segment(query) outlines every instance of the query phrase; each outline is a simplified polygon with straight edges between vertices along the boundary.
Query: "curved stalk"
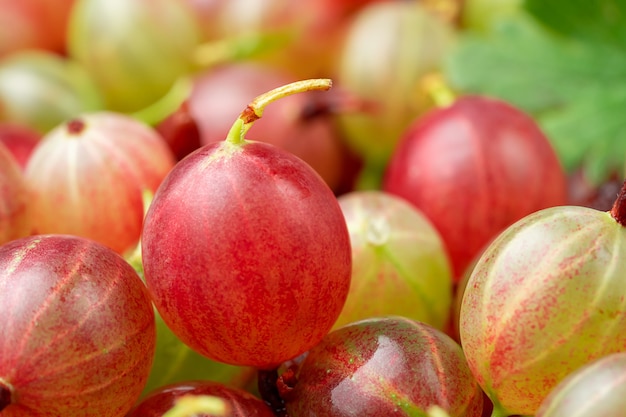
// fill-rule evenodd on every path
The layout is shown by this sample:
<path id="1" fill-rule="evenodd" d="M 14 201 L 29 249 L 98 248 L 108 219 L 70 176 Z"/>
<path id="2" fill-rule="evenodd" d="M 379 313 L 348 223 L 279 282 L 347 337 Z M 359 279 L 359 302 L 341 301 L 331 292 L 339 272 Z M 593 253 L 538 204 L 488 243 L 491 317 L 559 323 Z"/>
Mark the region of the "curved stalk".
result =
<path id="1" fill-rule="evenodd" d="M 455 93 L 445 81 L 443 75 L 437 71 L 426 75 L 422 78 L 420 83 L 428 96 L 436 106 L 441 108 L 449 106 L 455 101 L 457 97 Z"/>
<path id="2" fill-rule="evenodd" d="M 197 70 L 201 70 L 227 62 L 248 59 L 270 52 L 281 49 L 293 41 L 298 35 L 297 31 L 290 29 L 278 30 L 245 34 L 233 37 L 209 41 L 198 46 L 194 52 L 192 59 L 193 64 Z"/>
<path id="3" fill-rule="evenodd" d="M 176 81 L 167 93 L 158 100 L 147 107 L 131 114 L 131 116 L 149 125 L 153 126 L 164 120 L 166 117 L 175 112 L 190 95 L 193 87 L 193 82 L 191 78 L 187 76 L 183 76 Z"/>
<path id="4" fill-rule="evenodd" d="M 227 62 L 232 62 L 247 59 L 280 49 L 291 42 L 297 37 L 298 33 L 291 29 L 285 29 L 251 34 L 248 34 L 205 42 L 196 47 L 190 60 L 192 68 L 175 82 L 167 93 L 155 102 L 144 108 L 130 114 L 134 118 L 138 119 L 149 125 L 154 126 L 171 114 L 189 97 L 193 86 L 193 76 L 199 72 Z"/>
<path id="5" fill-rule="evenodd" d="M 611 216 L 622 226 L 626 226 L 626 181 L 625 181 L 610 211 Z"/>
<path id="6" fill-rule="evenodd" d="M 287 84 L 269 91 L 256 97 L 242 112 L 229 131 L 226 141 L 234 145 L 242 145 L 245 141 L 245 135 L 255 121 L 261 118 L 267 105 L 284 97 L 298 93 L 317 90 L 329 90 L 332 86 L 332 80 L 328 79 L 308 79 Z"/>

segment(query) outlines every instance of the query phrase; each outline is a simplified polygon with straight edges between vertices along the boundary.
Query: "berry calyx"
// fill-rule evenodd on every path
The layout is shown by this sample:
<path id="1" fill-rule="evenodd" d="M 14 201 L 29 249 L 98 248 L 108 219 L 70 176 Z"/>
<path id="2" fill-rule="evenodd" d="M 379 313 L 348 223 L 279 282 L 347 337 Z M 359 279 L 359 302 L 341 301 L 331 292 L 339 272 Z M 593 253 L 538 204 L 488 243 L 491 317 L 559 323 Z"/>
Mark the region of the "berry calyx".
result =
<path id="1" fill-rule="evenodd" d="M 83 131 L 85 127 L 85 122 L 81 119 L 71 119 L 67 124 L 67 130 L 69 134 L 73 135 L 77 135 L 83 132 Z"/>
<path id="2" fill-rule="evenodd" d="M 611 216 L 622 226 L 626 226 L 626 181 L 625 181 L 610 211 Z"/>

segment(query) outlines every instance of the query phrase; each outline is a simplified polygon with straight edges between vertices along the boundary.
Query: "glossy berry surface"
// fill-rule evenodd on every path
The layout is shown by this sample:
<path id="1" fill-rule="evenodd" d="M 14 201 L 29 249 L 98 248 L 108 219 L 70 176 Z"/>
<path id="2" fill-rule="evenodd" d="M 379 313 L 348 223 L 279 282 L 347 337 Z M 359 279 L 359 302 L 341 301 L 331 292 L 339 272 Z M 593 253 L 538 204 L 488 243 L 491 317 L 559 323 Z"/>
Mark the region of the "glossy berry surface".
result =
<path id="1" fill-rule="evenodd" d="M 395 150 L 384 175 L 383 190 L 408 200 L 417 207 L 432 221 L 444 240 L 452 263 L 454 278 L 458 282 L 468 265 L 490 240 L 510 224 L 535 211 L 545 208 L 565 204 L 567 200 L 567 187 L 565 174 L 548 139 L 534 120 L 520 110 L 500 100 L 479 96 L 466 96 L 458 98 L 452 105 L 439 108 L 414 121 Z"/>
<path id="2" fill-rule="evenodd" d="M 157 340 L 154 359 L 150 374 L 142 393 L 142 397 L 151 392 L 163 386 L 193 380 L 208 380 L 225 384 L 238 388 L 243 388 L 252 385 L 256 376 L 256 368 L 235 366 L 212 360 L 198 353 L 182 342 L 171 330 L 155 310 Z"/>
<path id="3" fill-rule="evenodd" d="M 12 154 L 22 170 L 24 169 L 33 150 L 39 142 L 42 135 L 29 126 L 15 123 L 0 123 L 0 144 L 3 144 Z"/>
<path id="4" fill-rule="evenodd" d="M 30 205 L 33 215 L 33 233 L 66 233 L 86 237 L 102 243 L 123 254 L 136 246 L 140 236 L 144 212 L 144 192 L 154 193 L 175 162 L 174 156 L 161 137 L 152 128 L 127 115 L 111 112 L 97 112 L 83 115 L 67 121 L 47 134 L 33 151 L 26 167 L 25 178 L 34 198 Z"/>
<path id="5" fill-rule="evenodd" d="M 467 365 L 460 346 L 442 332 L 422 323 L 396 316 L 373 318 L 349 324 L 328 334 L 321 343 L 314 347 L 298 367 L 294 378 L 281 377 L 286 386 L 281 389 L 289 417 L 316 416 L 346 417 L 359 415 L 365 417 L 402 416 L 425 416 L 431 406 L 437 405 L 447 411 L 450 417 L 481 417 L 483 406 L 482 393 Z"/>
<path id="6" fill-rule="evenodd" d="M 0 410 L 3 417 L 86 416 L 123 416 L 138 398 L 150 371 L 155 347 L 155 326 L 153 308 L 146 288 L 131 266 L 121 257 L 110 249 L 93 241 L 69 235 L 40 235 L 13 241 L 0 247 L 0 309 L 3 319 L 0 323 Z"/>
<path id="7" fill-rule="evenodd" d="M 403 133 L 415 118 L 433 106 L 432 100 L 424 90 L 421 81 L 427 74 L 440 68 L 447 53 L 454 44 L 457 34 L 451 25 L 430 11 L 425 2 L 375 1 L 359 8 L 352 19 L 348 23 L 335 64 L 337 83 L 350 94 L 370 104 L 364 111 L 340 113 L 337 119 L 347 142 L 357 154 L 378 170 L 386 166 Z"/>
<path id="8" fill-rule="evenodd" d="M 452 288 L 451 267 L 443 241 L 431 222 L 417 209 L 406 201 L 394 195 L 380 191 L 354 191 L 341 195 L 338 199 L 346 220 L 351 240 L 353 263 L 350 292 L 335 328 L 358 320 L 385 315 L 399 315 L 426 323 L 441 330 L 447 324 L 452 298 Z"/>
<path id="9" fill-rule="evenodd" d="M 460 311 L 460 337 L 469 365 L 480 384 L 503 415 L 533 415 L 550 391 L 567 375 L 584 364 L 608 354 L 623 350 L 626 338 L 622 330 L 626 323 L 626 269 L 621 261 L 626 255 L 626 229 L 609 213 L 585 207 L 564 206 L 541 210 L 522 219 L 503 232 L 485 251 L 474 268 L 465 288 Z"/>
<path id="10" fill-rule="evenodd" d="M 30 233 L 31 224 L 30 203 L 30 193 L 19 164 L 7 147 L 0 142 L 0 245 L 15 239 L 26 236 Z"/>
<path id="11" fill-rule="evenodd" d="M 301 158 L 322 176 L 331 189 L 337 190 L 342 186 L 349 171 L 346 167 L 349 163 L 347 152 L 334 124 L 334 119 L 330 109 L 330 93 L 315 91 L 286 97 L 268 107 L 249 133 L 248 139 L 271 143 Z M 224 139 L 230 128 L 233 120 L 241 110 L 241 103 L 247 103 L 263 92 L 292 81 L 293 76 L 272 66 L 249 62 L 238 62 L 213 68 L 195 77 L 193 93 L 189 97 L 189 112 L 196 121 L 201 135 L 201 143 L 206 144 Z"/>
<path id="12" fill-rule="evenodd" d="M 153 391 L 131 410 L 125 417 L 161 417 L 174 406 L 179 398 L 188 395 L 202 395 L 213 396 L 224 400 L 228 412 L 227 417 L 274 417 L 273 413 L 263 401 L 249 392 L 216 382 L 203 380 L 191 380 L 163 386 Z M 203 414 L 197 417 L 212 417 L 212 414 Z"/>
<path id="13" fill-rule="evenodd" d="M 141 110 L 163 97 L 179 77 L 185 76 L 189 73 L 194 50 L 199 41 L 199 29 L 191 12 L 180 0 L 79 0 L 73 10 L 68 23 L 67 34 L 68 56 L 88 71 L 102 95 L 107 109 L 126 113 Z"/>
<path id="14" fill-rule="evenodd" d="M 535 417 L 569 417 L 574 416 L 583 411 L 588 415 L 599 417 L 621 416 L 626 408 L 626 380 L 624 376 L 626 372 L 626 351 L 607 355 L 583 366 L 571 373 L 554 388 L 540 406 Z"/>
<path id="15" fill-rule="evenodd" d="M 335 197 L 317 173 L 296 157 L 269 144 L 251 141 L 236 149 L 224 141 L 203 147 L 177 164 L 157 192 L 147 214 L 142 239 L 142 249 L 146 281 L 162 318 L 182 340 L 201 353 L 214 359 L 232 364 L 271 367 L 302 353 L 319 341 L 334 323 L 346 299 L 350 282 L 351 260 L 349 237 L 344 219 Z"/>
<path id="16" fill-rule="evenodd" d="M 101 96 L 88 71 L 76 62 L 54 53 L 36 49 L 27 49 L 9 55 L 0 61 L 0 121 L 26 125 L 43 135 L 60 124 L 82 113 L 100 110 L 102 106 Z"/>

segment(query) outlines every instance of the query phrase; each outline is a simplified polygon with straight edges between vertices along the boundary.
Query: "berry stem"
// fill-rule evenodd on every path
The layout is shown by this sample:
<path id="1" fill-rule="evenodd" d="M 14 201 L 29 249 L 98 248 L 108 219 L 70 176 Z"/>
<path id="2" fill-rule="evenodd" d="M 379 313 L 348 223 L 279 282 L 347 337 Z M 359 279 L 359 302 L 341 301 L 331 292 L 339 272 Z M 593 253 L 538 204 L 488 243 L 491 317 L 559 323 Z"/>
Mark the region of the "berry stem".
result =
<path id="1" fill-rule="evenodd" d="M 135 118 L 149 125 L 154 126 L 163 121 L 168 116 L 181 106 L 184 101 L 190 96 L 193 86 L 193 82 L 191 78 L 187 77 L 181 77 L 174 83 L 168 92 L 155 102 L 144 108 L 131 114 Z"/>
<path id="2" fill-rule="evenodd" d="M 510 413 L 509 413 L 500 405 L 494 401 L 493 411 L 492 409 L 491 417 L 506 417 L 510 416 Z"/>
<path id="3" fill-rule="evenodd" d="M 12 387 L 1 378 L 0 379 L 0 412 L 7 407 L 13 403 Z"/>
<path id="4" fill-rule="evenodd" d="M 622 226 L 626 226 L 626 181 L 624 181 L 621 189 L 610 211 L 611 216 Z"/>
<path id="5" fill-rule="evenodd" d="M 455 94 L 445 80 L 442 74 L 438 72 L 426 74 L 422 79 L 421 82 L 424 89 L 432 101 L 436 106 L 441 108 L 450 106 L 457 98 Z"/>
<path id="6" fill-rule="evenodd" d="M 384 175 L 385 168 L 385 164 L 382 164 L 378 161 L 376 161 L 372 158 L 364 158 L 363 164 L 356 180 L 356 184 L 354 185 L 354 189 L 363 191 L 364 190 L 376 190 L 381 188 L 382 186 L 381 182 Z"/>
<path id="7" fill-rule="evenodd" d="M 216 40 L 206 42 L 197 46 L 192 57 L 192 61 L 195 68 L 199 71 L 221 64 L 241 60 L 247 59 L 280 49 L 288 45 L 298 36 L 297 32 L 292 29 L 281 29 L 262 32 L 257 32 Z"/>
<path id="8" fill-rule="evenodd" d="M 267 105 L 277 100 L 293 94 L 309 91 L 320 90 L 329 90 L 333 82 L 329 79 L 309 79 L 290 83 L 269 91 L 256 97 L 244 110 L 240 115 L 231 128 L 225 140 L 234 145 L 242 145 L 245 140 L 245 135 L 255 121 L 261 118 Z"/>

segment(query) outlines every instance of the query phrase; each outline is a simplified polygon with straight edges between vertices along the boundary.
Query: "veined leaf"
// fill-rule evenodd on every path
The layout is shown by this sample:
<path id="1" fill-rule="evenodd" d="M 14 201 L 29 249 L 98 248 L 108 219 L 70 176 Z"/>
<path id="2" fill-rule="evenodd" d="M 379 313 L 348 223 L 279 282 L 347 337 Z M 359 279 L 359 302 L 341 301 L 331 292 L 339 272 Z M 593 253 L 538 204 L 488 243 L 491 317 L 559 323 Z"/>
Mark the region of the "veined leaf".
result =
<path id="1" fill-rule="evenodd" d="M 537 16 L 521 14 L 504 21 L 488 36 L 468 33 L 464 35 L 446 63 L 446 77 L 453 88 L 462 92 L 492 95 L 506 100 L 533 115 L 551 140 L 565 168 L 570 171 L 582 166 L 592 183 L 599 184 L 615 172 L 623 175 L 626 162 L 626 49 L 626 25 L 625 2 L 614 0 L 586 1 L 528 0 L 526 6 Z M 605 7 L 600 10 L 589 11 L 591 3 Z"/>

